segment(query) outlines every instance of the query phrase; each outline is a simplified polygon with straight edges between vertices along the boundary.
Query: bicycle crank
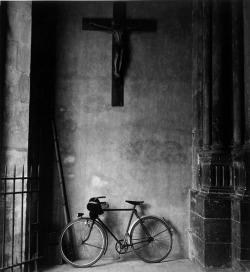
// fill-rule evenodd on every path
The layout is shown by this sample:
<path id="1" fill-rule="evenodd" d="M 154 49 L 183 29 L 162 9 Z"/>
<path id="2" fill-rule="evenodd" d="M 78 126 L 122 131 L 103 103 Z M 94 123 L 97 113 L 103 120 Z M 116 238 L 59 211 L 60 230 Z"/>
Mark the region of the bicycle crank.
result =
<path id="1" fill-rule="evenodd" d="M 124 243 L 123 240 L 119 240 L 116 244 L 115 247 L 116 251 L 120 254 L 125 254 L 128 250 L 128 245 L 125 241 Z"/>

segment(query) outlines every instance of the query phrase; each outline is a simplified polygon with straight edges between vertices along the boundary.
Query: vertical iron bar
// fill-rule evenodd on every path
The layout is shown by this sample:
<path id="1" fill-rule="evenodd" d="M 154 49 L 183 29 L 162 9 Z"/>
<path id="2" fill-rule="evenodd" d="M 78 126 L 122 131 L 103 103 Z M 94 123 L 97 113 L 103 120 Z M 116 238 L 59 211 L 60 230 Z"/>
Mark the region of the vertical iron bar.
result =
<path id="1" fill-rule="evenodd" d="M 24 192 L 23 194 L 24 190 L 24 166 L 23 164 L 22 175 L 22 187 L 21 192 L 22 190 L 21 197 L 21 263 L 23 260 L 23 214 L 24 210 L 23 212 L 24 206 L 23 208 L 24 200 Z M 21 272 L 22 270 L 22 264 L 21 266 Z"/>
<path id="2" fill-rule="evenodd" d="M 28 196 L 29 201 L 27 201 L 28 205 L 28 251 L 29 261 L 31 258 L 31 247 L 30 249 L 31 245 L 31 195 L 32 197 L 31 188 L 31 179 L 30 181 L 29 177 L 32 177 L 32 170 L 33 170 L 31 165 L 30 175 L 28 175 L 28 180 L 27 178 L 28 183 L 27 187 L 29 187 L 27 191 L 30 191 L 26 194 L 29 194 L 29 198 Z M 28 263 L 28 271 L 30 271 L 30 263 Z"/>
<path id="3" fill-rule="evenodd" d="M 16 175 L 16 165 L 14 166 L 13 181 L 13 202 L 12 219 L 12 259 L 11 257 L 12 261 L 12 265 L 14 265 L 14 240 L 15 240 L 14 236 L 15 232 L 14 234 L 15 226 L 15 183 L 16 179 L 15 181 Z M 12 270 L 13 272 L 13 267 Z"/>
<path id="4" fill-rule="evenodd" d="M 38 164 L 37 173 L 37 189 L 36 187 L 37 191 L 37 201 L 36 203 L 37 205 L 36 210 L 37 208 L 36 215 L 37 215 L 36 222 L 39 226 L 39 184 L 40 180 L 39 175 L 39 166 Z M 39 255 L 38 252 L 39 254 L 39 231 L 37 232 L 36 241 L 36 257 L 40 256 Z"/>
<path id="5" fill-rule="evenodd" d="M 5 267 L 5 241 L 6 225 L 6 205 L 7 197 L 6 199 L 7 185 L 7 179 L 6 181 L 7 175 L 7 166 L 5 166 L 5 170 L 4 187 L 4 203 L 3 220 L 3 237 L 2 254 L 2 266 Z"/>

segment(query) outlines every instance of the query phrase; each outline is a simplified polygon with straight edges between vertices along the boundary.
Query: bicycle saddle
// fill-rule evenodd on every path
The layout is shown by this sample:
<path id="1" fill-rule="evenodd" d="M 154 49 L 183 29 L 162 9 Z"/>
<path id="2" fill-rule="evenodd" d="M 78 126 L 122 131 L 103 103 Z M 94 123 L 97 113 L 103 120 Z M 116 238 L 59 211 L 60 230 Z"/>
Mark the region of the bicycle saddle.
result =
<path id="1" fill-rule="evenodd" d="M 143 201 L 131 201 L 127 200 L 124 202 L 126 202 L 133 205 L 139 205 L 145 202 Z"/>

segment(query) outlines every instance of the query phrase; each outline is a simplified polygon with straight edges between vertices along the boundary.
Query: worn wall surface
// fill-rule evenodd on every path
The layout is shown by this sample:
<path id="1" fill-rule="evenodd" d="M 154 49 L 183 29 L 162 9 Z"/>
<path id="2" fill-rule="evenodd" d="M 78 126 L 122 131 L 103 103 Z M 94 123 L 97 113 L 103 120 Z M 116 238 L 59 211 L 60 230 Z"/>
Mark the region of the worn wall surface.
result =
<path id="1" fill-rule="evenodd" d="M 3 98 L 3 108 L 4 110 L 2 126 L 2 163 L 9 165 L 17 164 L 18 165 L 27 164 L 28 136 L 29 110 L 30 75 L 31 29 L 31 3 L 29 2 L 22 3 L 14 2 L 9 2 L 7 6 L 7 18 L 8 22 L 6 44 L 5 78 Z"/>
<path id="2" fill-rule="evenodd" d="M 56 73 L 56 100 L 55 111 L 71 214 L 72 218 L 76 217 L 77 212 L 87 212 L 85 207 L 89 198 L 93 196 L 106 195 L 111 208 L 130 207 L 124 200 L 144 200 L 146 204 L 142 213 L 164 216 L 171 224 L 175 231 L 172 257 L 188 257 L 188 220 L 189 202 L 188 191 L 191 187 L 191 145 L 192 115 L 191 64 L 192 37 L 191 26 L 192 6 L 191 1 L 168 1 L 164 2 L 127 2 L 127 18 L 145 18 L 157 20 L 157 31 L 153 33 L 133 32 L 130 36 L 130 60 L 125 79 L 124 94 L 124 107 L 111 107 L 111 35 L 107 33 L 81 30 L 81 18 L 93 17 L 112 18 L 112 2 L 59 2 L 58 7 Z M 111 213 L 106 216 L 107 221 L 119 236 L 125 230 L 125 225 L 128 214 Z M 114 256 L 115 250 L 111 246 L 107 254 Z"/>
<path id="3" fill-rule="evenodd" d="M 2 26 L 1 41 L 2 45 L 1 60 L 1 88 L 0 92 L 1 98 L 1 137 L 0 162 L 1 176 L 2 178 L 5 166 L 8 166 L 8 171 L 4 174 L 13 177 L 13 175 L 19 176 L 22 172 L 23 166 L 27 164 L 28 158 L 29 108 L 30 86 L 30 66 L 31 44 L 31 2 L 8 2 L 2 4 L 1 15 L 5 17 L 1 19 Z M 4 267 L 19 262 L 24 258 L 25 239 L 21 228 L 25 229 L 26 195 L 16 194 L 15 197 L 10 194 L 1 198 L 0 209 L 0 230 L 2 234 L 5 227 L 5 234 L 0 237 L 1 248 L 0 253 L 1 257 L 0 267 Z M 9 180 L 5 183 L 1 180 L 0 187 L 1 193 L 19 191 L 25 188 L 21 180 Z M 14 173 L 14 166 L 16 166 L 16 172 Z"/>

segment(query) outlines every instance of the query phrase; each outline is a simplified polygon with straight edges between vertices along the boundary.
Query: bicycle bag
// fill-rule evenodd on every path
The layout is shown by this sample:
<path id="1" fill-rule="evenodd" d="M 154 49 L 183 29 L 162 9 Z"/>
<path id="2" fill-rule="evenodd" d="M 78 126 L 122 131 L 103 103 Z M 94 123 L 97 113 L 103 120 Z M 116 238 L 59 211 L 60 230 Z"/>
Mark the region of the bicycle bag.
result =
<path id="1" fill-rule="evenodd" d="M 103 210 L 102 209 L 101 204 L 98 198 L 91 198 L 88 203 L 87 206 L 87 208 L 90 212 L 90 217 L 97 218 L 99 214 L 100 215 L 103 214 Z"/>

